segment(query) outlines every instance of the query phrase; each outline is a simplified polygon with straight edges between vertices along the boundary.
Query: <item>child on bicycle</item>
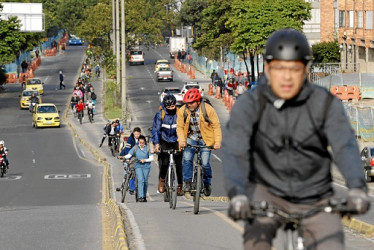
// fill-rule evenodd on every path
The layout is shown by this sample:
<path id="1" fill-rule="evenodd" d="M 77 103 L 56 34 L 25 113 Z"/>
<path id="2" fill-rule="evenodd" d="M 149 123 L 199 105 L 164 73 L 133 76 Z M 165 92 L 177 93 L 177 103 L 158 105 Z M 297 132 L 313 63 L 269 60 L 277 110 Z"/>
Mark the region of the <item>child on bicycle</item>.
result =
<path id="1" fill-rule="evenodd" d="M 147 202 L 146 197 L 148 186 L 148 181 L 151 164 L 153 160 L 153 153 L 150 149 L 150 145 L 147 145 L 145 136 L 140 135 L 138 141 L 138 145 L 136 145 L 131 149 L 127 155 L 125 155 L 125 159 L 129 159 L 133 156 L 135 156 L 137 160 L 134 167 L 136 172 L 136 177 L 138 181 L 138 193 L 139 197 L 138 202 Z"/>

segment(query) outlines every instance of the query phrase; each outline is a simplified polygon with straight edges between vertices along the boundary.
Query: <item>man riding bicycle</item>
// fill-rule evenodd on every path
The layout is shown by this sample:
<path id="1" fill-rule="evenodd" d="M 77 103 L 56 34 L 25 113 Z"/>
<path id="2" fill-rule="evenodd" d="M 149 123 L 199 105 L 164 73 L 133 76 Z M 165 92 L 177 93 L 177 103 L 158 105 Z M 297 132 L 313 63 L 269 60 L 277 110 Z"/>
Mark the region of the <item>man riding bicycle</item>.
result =
<path id="1" fill-rule="evenodd" d="M 194 145 L 200 145 L 210 147 L 218 150 L 221 146 L 222 136 L 220 124 L 218 116 L 215 110 L 210 104 L 201 101 L 201 95 L 198 89 L 193 88 L 188 90 L 184 96 L 183 101 L 187 105 L 183 105 L 179 110 L 177 116 L 177 131 L 179 146 L 184 149 L 182 165 L 183 165 L 183 170 L 184 192 L 190 192 L 191 188 L 191 183 L 193 175 L 193 160 L 195 152 L 195 148 L 187 147 L 187 144 Z M 211 193 L 211 188 L 212 170 L 209 162 L 211 153 L 208 148 L 202 148 L 201 153 L 202 163 L 204 171 L 204 194 L 209 197 Z M 202 114 L 204 109 L 207 114 Z M 209 123 L 207 120 L 208 117 Z"/>
<path id="2" fill-rule="evenodd" d="M 329 145 L 334 155 L 335 163 L 342 173 L 350 190 L 348 196 L 348 207 L 364 214 L 368 210 L 369 202 L 357 142 L 341 101 L 330 94 L 326 89 L 312 84 L 307 80 L 308 64 L 311 60 L 311 51 L 306 37 L 298 31 L 291 29 L 283 29 L 273 33 L 266 43 L 264 57 L 266 61 L 265 70 L 265 77 L 261 78 L 258 87 L 252 91 L 243 93 L 232 109 L 230 119 L 226 126 L 223 143 L 223 168 L 226 178 L 226 186 L 230 200 L 229 216 L 236 220 L 245 218 L 244 249 L 271 249 L 273 239 L 281 223 L 276 217 L 264 217 L 254 218 L 251 224 L 246 220 L 252 216 L 249 201 L 266 201 L 289 213 L 303 213 L 324 204 L 333 194 L 331 170 L 332 158 L 328 150 Z M 344 234 L 338 214 L 321 212 L 303 221 L 303 231 L 306 249 L 344 249 Z"/>
<path id="3" fill-rule="evenodd" d="M 110 137 L 113 137 L 114 140 L 117 140 L 117 137 L 119 137 L 120 133 L 119 129 L 117 127 L 117 123 L 114 121 L 112 121 L 111 125 L 106 127 L 105 134 L 109 137 L 108 142 L 108 144 L 109 148 L 112 144 L 112 139 L 111 141 Z"/>
<path id="4" fill-rule="evenodd" d="M 179 150 L 178 139 L 176 130 L 177 118 L 177 113 L 176 100 L 175 96 L 171 94 L 167 94 L 163 99 L 162 105 L 162 109 L 157 112 L 154 118 L 152 130 L 152 141 L 155 146 L 155 152 L 160 152 L 159 159 L 159 179 L 158 190 L 161 194 L 165 192 L 165 179 L 167 172 L 169 164 L 169 154 L 162 151 L 172 149 Z M 176 165 L 176 169 L 178 182 L 177 193 L 178 197 L 183 195 L 182 184 L 183 186 L 182 165 L 182 156 L 177 153 L 174 157 Z"/>
<path id="5" fill-rule="evenodd" d="M 86 107 L 86 105 L 84 104 L 82 99 L 81 98 L 75 106 L 77 115 L 78 114 L 81 114 L 82 120 L 84 116 L 84 112 L 83 112 Z"/>

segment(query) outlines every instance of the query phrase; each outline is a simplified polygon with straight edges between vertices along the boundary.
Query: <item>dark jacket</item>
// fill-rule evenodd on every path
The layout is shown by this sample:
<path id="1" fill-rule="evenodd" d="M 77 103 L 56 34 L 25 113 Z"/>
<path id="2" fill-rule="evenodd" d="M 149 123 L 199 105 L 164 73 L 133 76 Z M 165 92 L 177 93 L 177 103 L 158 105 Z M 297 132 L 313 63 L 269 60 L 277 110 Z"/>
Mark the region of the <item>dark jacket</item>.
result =
<path id="1" fill-rule="evenodd" d="M 161 139 L 162 140 L 171 143 L 176 143 L 178 138 L 176 130 L 177 126 L 177 114 L 170 115 L 162 103 L 162 108 L 165 112 L 165 116 L 163 120 L 162 119 L 162 110 L 159 110 L 156 114 L 154 118 L 152 132 L 152 140 L 153 144 L 160 144 Z"/>
<path id="2" fill-rule="evenodd" d="M 120 156 L 124 156 L 128 154 L 128 153 L 137 143 L 136 141 L 133 133 L 131 133 L 131 134 L 128 138 L 126 142 L 125 147 L 121 150 L 120 155 Z"/>
<path id="3" fill-rule="evenodd" d="M 223 167 L 226 178 L 226 186 L 230 197 L 239 194 L 245 194 L 249 183 L 259 183 L 269 187 L 270 192 L 291 202 L 298 203 L 312 203 L 333 194 L 332 185 L 332 179 L 330 171 L 332 160 L 327 150 L 327 143 L 323 141 L 316 131 L 322 124 L 328 93 L 326 89 L 305 81 L 303 87 L 298 96 L 276 107 L 279 102 L 266 81 L 253 90 L 244 93 L 236 102 L 231 112 L 231 117 L 225 128 L 223 143 Z M 325 135 L 334 155 L 335 162 L 339 169 L 345 177 L 348 188 L 355 188 L 366 189 L 357 141 L 340 100 L 334 97 L 327 111 L 326 119 L 321 134 Z M 260 90 L 266 101 L 258 127 L 257 132 L 253 133 L 255 124 L 258 120 Z"/>
<path id="4" fill-rule="evenodd" d="M 107 126 L 105 129 L 105 132 L 108 136 L 111 131 L 112 126 L 110 125 L 111 126 Z M 115 128 L 115 133 L 118 134 L 121 132 L 119 130 L 116 126 Z"/>

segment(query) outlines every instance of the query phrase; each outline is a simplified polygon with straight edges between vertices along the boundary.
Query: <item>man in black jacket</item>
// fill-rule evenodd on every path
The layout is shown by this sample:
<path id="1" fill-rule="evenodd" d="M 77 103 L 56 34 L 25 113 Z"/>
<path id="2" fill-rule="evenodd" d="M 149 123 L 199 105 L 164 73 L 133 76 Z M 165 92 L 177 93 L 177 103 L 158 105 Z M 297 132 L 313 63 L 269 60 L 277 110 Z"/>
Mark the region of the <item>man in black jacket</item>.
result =
<path id="1" fill-rule="evenodd" d="M 285 211 L 303 213 L 327 202 L 333 195 L 331 169 L 332 159 L 326 147 L 330 144 L 336 164 L 342 173 L 350 190 L 348 194 L 348 207 L 364 214 L 368 210 L 369 202 L 357 142 L 341 101 L 334 97 L 325 89 L 312 84 L 307 81 L 306 77 L 311 54 L 308 42 L 303 34 L 293 29 L 283 29 L 272 34 L 266 44 L 264 58 L 266 60 L 265 75 L 261 80 L 258 87 L 252 91 L 244 93 L 236 102 L 231 112 L 231 117 L 226 126 L 223 141 L 223 167 L 226 178 L 226 185 L 230 199 L 229 216 L 236 220 L 251 217 L 249 202 L 265 200 Z M 335 214 L 321 212 L 303 221 L 303 232 L 307 249 L 344 249 L 344 235 L 339 216 Z M 259 217 L 246 224 L 244 236 L 244 249 L 270 249 L 277 229 L 281 224 L 277 217 L 269 218 Z"/>

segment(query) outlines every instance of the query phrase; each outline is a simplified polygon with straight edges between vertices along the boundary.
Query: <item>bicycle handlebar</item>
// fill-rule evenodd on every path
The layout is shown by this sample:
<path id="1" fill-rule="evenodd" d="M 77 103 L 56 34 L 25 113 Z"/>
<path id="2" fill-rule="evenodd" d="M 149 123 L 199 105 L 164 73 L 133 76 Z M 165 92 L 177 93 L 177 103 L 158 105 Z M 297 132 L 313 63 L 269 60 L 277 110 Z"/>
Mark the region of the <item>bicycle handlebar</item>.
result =
<path id="1" fill-rule="evenodd" d="M 320 212 L 333 213 L 338 213 L 342 216 L 349 214 L 357 214 L 357 211 L 354 210 L 347 207 L 347 201 L 344 199 L 339 199 L 331 198 L 327 204 L 323 204 L 304 213 L 290 213 L 270 204 L 266 201 L 257 202 L 249 204 L 251 211 L 252 216 L 247 219 L 253 219 L 253 217 L 270 217 L 279 216 L 281 219 L 291 221 L 299 221 L 305 218 L 311 217 L 316 214 Z"/>
<path id="2" fill-rule="evenodd" d="M 187 144 L 186 143 L 187 147 L 197 148 L 198 149 L 205 148 L 211 150 L 215 148 L 213 146 L 199 145 L 192 145 L 188 143 Z"/>

